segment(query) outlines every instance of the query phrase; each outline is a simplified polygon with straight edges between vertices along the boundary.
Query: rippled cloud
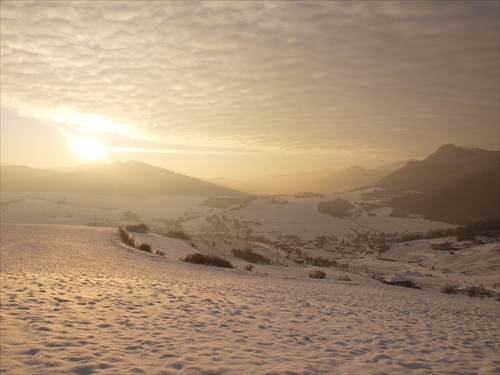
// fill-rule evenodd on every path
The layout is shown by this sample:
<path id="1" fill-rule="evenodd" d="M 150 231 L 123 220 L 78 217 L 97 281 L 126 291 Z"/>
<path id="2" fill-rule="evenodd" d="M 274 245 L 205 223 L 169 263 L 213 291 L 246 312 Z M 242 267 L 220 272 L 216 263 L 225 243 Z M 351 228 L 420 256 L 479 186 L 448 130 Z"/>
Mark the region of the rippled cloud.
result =
<path id="1" fill-rule="evenodd" d="M 113 133 L 137 139 L 196 147 L 204 145 L 316 157 L 328 155 L 343 157 L 356 153 L 402 157 L 411 149 L 430 143 L 431 148 L 450 142 L 463 143 L 464 138 L 476 144 L 491 142 L 491 138 L 498 135 L 499 109 L 499 2 L 142 2 L 1 2 L 1 105 L 22 114 L 57 121 L 75 130 Z"/>

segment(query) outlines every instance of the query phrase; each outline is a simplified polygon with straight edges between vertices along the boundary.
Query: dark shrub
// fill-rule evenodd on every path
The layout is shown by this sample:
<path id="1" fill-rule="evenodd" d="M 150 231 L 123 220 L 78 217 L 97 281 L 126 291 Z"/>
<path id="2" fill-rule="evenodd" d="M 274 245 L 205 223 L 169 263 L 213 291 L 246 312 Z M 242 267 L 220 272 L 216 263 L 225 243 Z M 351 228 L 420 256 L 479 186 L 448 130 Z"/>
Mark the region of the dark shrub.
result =
<path id="1" fill-rule="evenodd" d="M 232 254 L 237 257 L 245 260 L 252 263 L 263 264 L 271 264 L 271 259 L 268 258 L 264 256 L 253 252 L 251 249 L 247 248 L 246 250 L 233 249 Z"/>
<path id="2" fill-rule="evenodd" d="M 122 240 L 125 244 L 131 247 L 135 247 L 135 242 L 134 237 L 129 234 L 123 227 L 120 227 L 119 229 L 119 233 Z"/>
<path id="3" fill-rule="evenodd" d="M 324 267 L 328 268 L 329 267 L 337 267 L 338 263 L 334 260 L 330 260 L 325 258 L 319 257 L 315 257 L 314 259 L 313 257 L 311 264 L 316 267 Z"/>
<path id="4" fill-rule="evenodd" d="M 255 267 L 251 264 L 247 265 L 243 268 L 246 270 L 251 272 L 254 268 Z"/>
<path id="5" fill-rule="evenodd" d="M 338 275 L 336 279 L 340 281 L 351 281 L 350 277 L 346 275 L 342 276 L 341 274 L 339 277 Z"/>
<path id="6" fill-rule="evenodd" d="M 198 253 L 193 253 L 195 254 L 190 254 L 182 261 L 197 264 L 227 268 L 234 268 L 234 266 L 227 260 L 223 258 L 216 256 Z"/>
<path id="7" fill-rule="evenodd" d="M 135 225 L 131 225 L 126 227 L 126 230 L 133 232 L 140 233 L 148 233 L 150 230 L 147 225 L 146 225 L 142 223 L 141 224 Z"/>
<path id="8" fill-rule="evenodd" d="M 498 219 L 495 220 L 488 219 L 480 221 L 456 228 L 455 232 L 458 240 L 473 240 L 476 236 L 497 237 L 500 235 L 500 220 Z"/>
<path id="9" fill-rule="evenodd" d="M 338 269 L 346 271 L 349 269 L 349 264 L 347 263 L 339 263 L 337 266 Z"/>
<path id="10" fill-rule="evenodd" d="M 448 294 L 456 294 L 458 291 L 458 287 L 455 285 L 450 284 L 446 284 L 446 285 L 440 287 L 440 289 L 441 293 Z"/>
<path id="11" fill-rule="evenodd" d="M 472 286 L 467 289 L 467 295 L 470 297 L 483 297 L 486 293 L 486 289 L 483 287 Z"/>
<path id="12" fill-rule="evenodd" d="M 321 270 L 314 270 L 309 272 L 309 278 L 324 279 L 326 278 L 326 273 Z"/>
<path id="13" fill-rule="evenodd" d="M 142 244 L 137 248 L 140 250 L 152 253 L 152 250 L 151 245 L 147 244 Z"/>
<path id="14" fill-rule="evenodd" d="M 316 267 L 333 268 L 346 269 L 345 266 L 347 265 L 338 263 L 336 260 L 331 260 L 321 257 L 306 257 L 308 256 L 304 257 L 303 258 L 305 262 L 306 263 Z"/>
<path id="15" fill-rule="evenodd" d="M 120 227 L 119 228 L 119 233 L 120 237 L 123 241 L 124 243 L 125 241 L 129 236 L 129 235 L 124 228 Z"/>

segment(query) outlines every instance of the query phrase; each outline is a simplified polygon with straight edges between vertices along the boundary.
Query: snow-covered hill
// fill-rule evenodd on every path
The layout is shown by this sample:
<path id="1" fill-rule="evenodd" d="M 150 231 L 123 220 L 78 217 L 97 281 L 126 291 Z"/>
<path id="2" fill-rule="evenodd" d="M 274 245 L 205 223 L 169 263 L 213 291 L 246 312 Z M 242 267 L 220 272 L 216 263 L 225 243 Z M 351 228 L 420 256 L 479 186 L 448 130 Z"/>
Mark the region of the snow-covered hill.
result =
<path id="1" fill-rule="evenodd" d="M 136 235 L 141 242 L 148 242 L 167 254 L 163 257 L 135 250 L 121 243 L 116 228 L 1 223 L 1 350 L 0 373 L 5 374 L 285 374 L 420 374 L 499 373 L 498 302 L 491 298 L 480 299 L 442 294 L 432 289 L 416 290 L 385 285 L 359 274 L 349 274 L 352 282 L 338 281 L 336 276 L 345 272 L 327 270 L 327 278 L 323 280 L 308 279 L 306 267 L 257 266 L 253 273 L 239 269 L 231 270 L 186 264 L 177 259 L 192 251 L 187 243 L 154 235 Z M 492 252 L 492 260 L 498 252 L 493 245 L 477 251 Z M 436 259 L 437 267 L 444 267 L 448 260 Z M 395 249 L 392 258 L 402 254 Z"/>

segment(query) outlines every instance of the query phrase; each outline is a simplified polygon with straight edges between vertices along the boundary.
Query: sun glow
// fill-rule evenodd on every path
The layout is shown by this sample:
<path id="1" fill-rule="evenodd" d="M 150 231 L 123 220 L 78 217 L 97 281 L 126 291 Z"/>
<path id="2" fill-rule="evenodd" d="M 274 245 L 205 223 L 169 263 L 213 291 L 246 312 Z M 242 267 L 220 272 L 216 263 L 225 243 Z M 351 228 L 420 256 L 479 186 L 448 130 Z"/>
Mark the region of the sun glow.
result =
<path id="1" fill-rule="evenodd" d="M 103 148 L 96 139 L 73 136 L 70 137 L 71 142 L 71 146 L 74 151 L 81 157 L 85 159 L 96 159 L 104 157 L 104 150 Z"/>

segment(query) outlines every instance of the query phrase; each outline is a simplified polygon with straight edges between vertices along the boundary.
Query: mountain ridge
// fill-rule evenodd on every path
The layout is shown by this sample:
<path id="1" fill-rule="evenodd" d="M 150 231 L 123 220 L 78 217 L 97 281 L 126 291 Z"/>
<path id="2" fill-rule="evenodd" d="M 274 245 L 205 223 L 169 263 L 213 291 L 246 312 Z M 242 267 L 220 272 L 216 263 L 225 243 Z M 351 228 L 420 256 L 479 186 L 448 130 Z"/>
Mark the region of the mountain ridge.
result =
<path id="1" fill-rule="evenodd" d="M 385 198 L 385 202 L 400 214 L 406 212 L 422 215 L 426 219 L 441 221 L 457 224 L 463 224 L 486 219 L 498 219 L 500 215 L 500 151 L 490 151 L 479 149 L 469 149 L 449 144 L 441 147 L 436 151 L 421 161 L 413 160 L 409 162 L 402 168 L 392 173 L 366 188 L 380 188 L 385 189 L 378 193 Z"/>
<path id="2" fill-rule="evenodd" d="M 226 178 L 221 178 L 211 179 L 212 182 L 220 184 L 227 187 L 258 195 L 262 194 L 283 195 L 288 195 L 306 191 L 328 194 L 349 191 L 376 182 L 381 178 L 398 169 L 407 163 L 407 161 L 401 161 L 381 166 L 373 169 L 367 169 L 357 165 L 353 166 L 337 171 L 326 168 L 319 170 L 298 173 L 269 175 L 258 177 L 243 181 Z"/>
<path id="3" fill-rule="evenodd" d="M 336 192 L 349 191 L 375 182 L 386 176 L 390 173 L 401 168 L 407 162 L 399 162 L 389 164 L 373 169 L 367 169 L 356 165 L 331 174 L 331 175 L 317 182 L 311 186 L 311 190 L 317 192 L 326 194 Z"/>
<path id="4" fill-rule="evenodd" d="M 66 172 L 62 171 L 37 169 L 23 166 L 1 166 L 1 191 L 62 191 L 101 194 L 112 194 L 130 196 L 148 196 L 165 194 L 180 195 L 211 196 L 244 196 L 248 194 L 200 180 L 159 167 L 136 161 L 130 161 L 105 164 L 97 164 L 83 165 Z"/>

